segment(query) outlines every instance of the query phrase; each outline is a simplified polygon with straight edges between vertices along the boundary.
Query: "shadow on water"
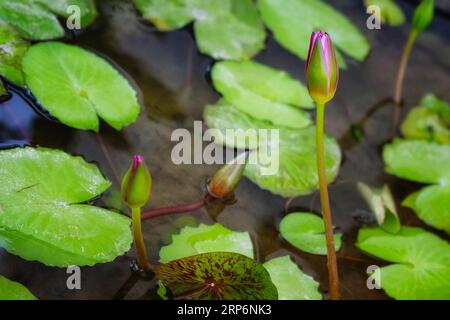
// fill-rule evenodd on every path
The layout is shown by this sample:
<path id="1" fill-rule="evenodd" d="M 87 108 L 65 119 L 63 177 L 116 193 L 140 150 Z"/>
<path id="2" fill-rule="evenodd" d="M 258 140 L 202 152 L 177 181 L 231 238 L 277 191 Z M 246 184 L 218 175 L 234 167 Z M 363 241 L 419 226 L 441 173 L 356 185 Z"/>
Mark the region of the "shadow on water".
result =
<path id="1" fill-rule="evenodd" d="M 143 110 L 136 123 L 118 132 L 103 123 L 99 134 L 69 128 L 49 118 L 25 92 L 10 86 L 12 98 L 0 104 L 0 148 L 29 145 L 57 148 L 70 153 L 83 155 L 87 161 L 97 162 L 105 176 L 115 183 L 99 204 L 125 211 L 120 201 L 119 184 L 120 175 L 128 168 L 132 154 L 140 153 L 146 158 L 153 176 L 153 194 L 147 209 L 188 203 L 201 198 L 205 181 L 213 175 L 218 166 L 198 165 L 176 166 L 170 159 L 173 143 L 169 140 L 173 130 L 182 127 L 192 130 L 194 120 L 201 120 L 204 106 L 215 102 L 219 97 L 206 78 L 213 60 L 197 52 L 190 28 L 162 34 L 140 17 L 129 1 L 121 0 L 97 1 L 100 14 L 99 19 L 88 29 L 68 36 L 64 41 L 95 51 L 120 67 L 140 90 Z M 347 2 L 332 0 L 332 5 L 345 12 L 365 34 L 372 45 L 372 52 L 363 64 L 349 60 L 349 69 L 342 72 L 336 97 L 327 108 L 326 126 L 328 133 L 339 138 L 339 143 L 345 154 L 338 178 L 329 186 L 334 225 L 344 234 L 342 248 L 338 254 L 343 299 L 383 299 L 388 298 L 381 290 L 367 290 L 367 266 L 384 265 L 382 261 L 366 256 L 354 246 L 358 229 L 362 223 L 373 221 L 367 206 L 356 190 L 356 182 L 361 181 L 373 186 L 389 185 L 393 192 L 403 224 L 426 227 L 409 209 L 399 206 L 405 196 L 417 190 L 420 185 L 396 178 L 385 173 L 381 154 L 383 144 L 392 139 L 392 104 L 389 98 L 379 99 L 390 95 L 399 58 L 408 30 L 408 26 L 371 31 L 363 29 L 366 17 L 360 1 Z M 284 241 L 278 233 L 279 222 L 288 212 L 303 211 L 321 212 L 317 193 L 292 199 L 283 198 L 261 189 L 247 179 L 243 179 L 236 190 L 236 203 L 225 207 L 202 209 L 176 216 L 155 218 L 142 223 L 151 262 L 157 263 L 159 248 L 171 242 L 171 235 L 187 225 L 218 222 L 234 230 L 249 231 L 255 244 L 255 255 L 260 262 L 289 253 L 305 272 L 321 283 L 321 290 L 326 296 L 328 279 L 326 257 L 304 253 Z M 21 282 L 42 299 L 117 299 L 116 292 L 127 299 L 155 297 L 156 284 L 152 281 L 134 281 L 129 267 L 134 255 L 133 250 L 112 262 L 82 269 L 82 290 L 68 290 L 66 286 L 67 275 L 64 269 L 47 267 L 39 263 L 25 261 L 0 249 L 0 274 Z M 430 29 L 419 38 L 412 54 L 405 82 L 403 116 L 428 92 L 433 92 L 450 102 L 448 71 L 450 67 L 447 54 L 450 50 L 450 40 L 448 36 L 448 20 L 438 15 Z M 266 49 L 256 56 L 256 60 L 287 71 L 294 77 L 303 81 L 305 63 L 284 49 L 269 35 Z M 414 6 L 404 1 L 398 1 L 410 17 Z"/>

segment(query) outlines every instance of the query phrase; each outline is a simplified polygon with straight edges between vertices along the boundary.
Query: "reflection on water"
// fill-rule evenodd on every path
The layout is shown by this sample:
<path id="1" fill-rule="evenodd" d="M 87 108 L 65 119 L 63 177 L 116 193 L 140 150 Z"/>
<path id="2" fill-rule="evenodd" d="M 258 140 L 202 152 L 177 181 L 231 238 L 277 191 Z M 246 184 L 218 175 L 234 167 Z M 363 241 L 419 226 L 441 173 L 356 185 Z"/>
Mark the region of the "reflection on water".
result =
<path id="1" fill-rule="evenodd" d="M 219 95 L 212 89 L 207 76 L 213 61 L 197 52 L 190 28 L 168 33 L 160 33 L 139 16 L 128 0 L 103 0 L 98 2 L 101 15 L 92 27 L 78 34 L 72 34 L 64 40 L 97 52 L 122 68 L 142 92 L 143 111 L 136 123 L 118 132 L 103 124 L 99 134 L 72 129 L 44 118 L 34 110 L 18 91 L 14 91 L 11 99 L 0 105 L 0 147 L 30 144 L 61 149 L 97 163 L 114 185 L 98 204 L 123 210 L 118 199 L 120 173 L 127 169 L 132 155 L 139 152 L 146 158 L 153 175 L 154 188 L 151 200 L 146 209 L 191 203 L 202 197 L 206 180 L 213 175 L 218 166 L 196 165 L 175 165 L 170 161 L 171 148 L 170 135 L 174 129 L 182 127 L 193 130 L 193 120 L 201 120 L 204 105 L 217 101 Z M 365 30 L 365 11 L 360 1 L 344 2 L 335 0 L 331 3 L 345 12 L 363 31 L 373 46 L 372 52 L 364 64 L 349 61 L 349 70 L 342 72 L 340 86 L 336 98 L 327 107 L 326 130 L 340 140 L 345 158 L 338 179 L 329 189 L 335 226 L 344 232 L 344 244 L 338 255 L 343 299 L 382 299 L 387 297 L 381 290 L 367 290 L 366 285 L 366 270 L 369 265 L 382 263 L 359 252 L 353 245 L 360 222 L 371 220 L 367 206 L 357 192 L 355 184 L 359 179 L 376 187 L 388 182 L 398 203 L 419 186 L 385 174 L 381 157 L 382 144 L 392 138 L 391 125 L 392 109 L 388 103 L 382 107 L 371 107 L 392 94 L 393 79 L 402 47 L 409 27 L 393 28 L 386 27 L 379 31 Z M 281 219 L 288 211 L 320 211 L 318 194 L 292 199 L 285 199 L 260 189 L 248 180 L 243 178 L 236 193 L 237 203 L 226 207 L 220 215 L 211 217 L 203 209 L 179 216 L 158 218 L 142 223 L 150 258 L 155 264 L 158 260 L 158 248 L 171 242 L 171 235 L 187 225 L 217 221 L 234 230 L 249 230 L 254 241 L 257 259 L 263 261 L 276 256 L 290 254 L 304 271 L 320 281 L 322 293 L 327 291 L 326 257 L 311 255 L 297 250 L 279 237 L 278 226 Z M 91 298 L 111 299 L 129 278 L 133 251 L 111 263 L 82 268 L 82 290 L 67 291 L 65 269 L 50 268 L 35 262 L 27 262 L 0 249 L 0 274 L 21 282 L 42 299 L 66 298 L 70 299 Z M 423 94 L 430 90 L 450 102 L 448 52 L 450 52 L 450 40 L 448 36 L 448 20 L 438 16 L 431 29 L 420 37 L 412 54 L 405 84 L 404 113 L 416 104 Z M 269 36 L 267 48 L 256 57 L 258 61 L 286 70 L 295 78 L 304 79 L 304 63 L 281 47 Z M 154 284 L 139 280 L 125 297 L 129 298 L 142 298 Z M 403 224 L 424 226 L 421 222 L 407 209 L 399 207 Z M 413 8 L 408 3 L 399 1 L 409 17 Z"/>

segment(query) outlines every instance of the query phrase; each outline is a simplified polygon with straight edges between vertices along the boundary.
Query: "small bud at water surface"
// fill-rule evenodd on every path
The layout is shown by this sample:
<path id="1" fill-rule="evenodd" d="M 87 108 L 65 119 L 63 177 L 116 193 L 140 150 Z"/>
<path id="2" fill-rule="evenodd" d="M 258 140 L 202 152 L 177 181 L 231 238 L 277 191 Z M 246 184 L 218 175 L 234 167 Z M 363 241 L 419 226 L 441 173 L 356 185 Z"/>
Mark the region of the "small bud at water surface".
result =
<path id="1" fill-rule="evenodd" d="M 144 206 L 148 201 L 150 196 L 152 184 L 152 179 L 149 171 L 142 156 L 136 154 L 133 159 L 133 163 L 123 178 L 122 183 L 122 194 L 124 201 L 129 207 L 134 208 L 140 208 Z"/>
<path id="2" fill-rule="evenodd" d="M 230 162 L 222 166 L 215 174 L 208 185 L 208 191 L 211 196 L 215 198 L 223 199 L 231 196 L 242 176 L 245 168 L 248 152 L 243 152 Z"/>
<path id="3" fill-rule="evenodd" d="M 311 34 L 310 46 L 306 66 L 306 76 L 307 86 L 311 97 L 316 103 L 325 104 L 333 98 L 337 88 L 339 75 L 339 69 L 333 45 L 330 36 L 325 32 L 318 31 Z"/>

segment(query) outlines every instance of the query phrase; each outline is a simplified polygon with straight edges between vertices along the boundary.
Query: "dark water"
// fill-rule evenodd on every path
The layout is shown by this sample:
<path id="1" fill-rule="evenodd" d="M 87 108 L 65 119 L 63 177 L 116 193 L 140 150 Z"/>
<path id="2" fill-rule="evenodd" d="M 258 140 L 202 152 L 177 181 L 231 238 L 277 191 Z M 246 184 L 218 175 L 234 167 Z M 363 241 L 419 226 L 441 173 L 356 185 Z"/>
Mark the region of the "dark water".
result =
<path id="1" fill-rule="evenodd" d="M 119 133 L 104 125 L 99 135 L 66 127 L 39 114 L 15 91 L 10 101 L 0 105 L 0 143 L 2 147 L 30 144 L 61 149 L 70 153 L 81 154 L 89 161 L 97 162 L 107 177 L 114 182 L 114 186 L 99 205 L 113 206 L 117 203 L 118 177 L 128 166 L 133 153 L 143 153 L 153 174 L 154 188 L 149 208 L 194 202 L 202 197 L 204 183 L 219 167 L 203 165 L 175 166 L 170 159 L 172 145 L 170 138 L 172 130 L 182 127 L 193 130 L 193 120 L 201 120 L 204 106 L 217 100 L 219 96 L 208 82 L 207 73 L 213 63 L 211 59 L 198 53 L 189 28 L 169 33 L 158 33 L 153 26 L 141 19 L 128 0 L 97 1 L 101 15 L 94 25 L 80 34 L 67 36 L 66 41 L 95 51 L 121 67 L 133 80 L 140 89 L 143 110 L 137 122 Z M 384 173 L 381 157 L 382 145 L 391 138 L 391 122 L 393 106 L 390 100 L 396 68 L 408 30 L 408 26 L 371 31 L 365 28 L 365 10 L 360 1 L 336 1 L 329 1 L 347 14 L 366 35 L 372 45 L 372 52 L 363 64 L 349 61 L 349 70 L 342 72 L 340 86 L 336 97 L 327 108 L 326 130 L 338 139 L 344 151 L 344 159 L 338 179 L 330 188 L 334 224 L 344 233 L 344 244 L 338 255 L 343 299 L 386 299 L 382 290 L 367 290 L 366 285 L 366 268 L 371 264 L 383 265 L 383 262 L 364 255 L 353 246 L 360 220 L 371 220 L 366 206 L 356 191 L 355 184 L 359 180 L 378 187 L 388 182 L 398 203 L 408 194 L 418 189 L 418 185 L 397 179 Z M 304 271 L 321 283 L 321 291 L 326 295 L 327 289 L 326 257 L 307 254 L 295 249 L 280 238 L 277 229 L 280 220 L 288 212 L 299 210 L 319 211 L 319 200 L 317 194 L 288 201 L 261 189 L 244 178 L 237 190 L 237 204 L 226 208 L 216 220 L 231 229 L 249 231 L 255 240 L 257 255 L 261 261 L 290 253 Z M 39 263 L 27 262 L 0 249 L 0 274 L 23 283 L 40 299 L 110 299 L 130 276 L 129 266 L 133 252 L 112 262 L 82 269 L 82 290 L 71 291 L 66 288 L 67 270 L 47 267 Z M 417 103 L 423 94 L 431 91 L 450 102 L 450 49 L 449 20 L 443 16 L 438 16 L 429 30 L 419 37 L 413 52 L 405 80 L 403 115 Z M 170 242 L 170 235 L 183 226 L 200 222 L 209 223 L 214 222 L 203 209 L 185 215 L 157 218 L 142 224 L 151 260 L 157 262 L 159 247 Z M 257 55 L 256 60 L 287 71 L 293 76 L 304 80 L 304 63 L 281 47 L 269 37 L 266 50 Z M 409 210 L 398 206 L 403 225 L 415 225 L 427 228 Z M 128 293 L 127 298 L 141 297 L 153 284 L 140 282 Z M 410 18 L 413 6 L 408 2 L 399 1 Z M 354 139 L 355 128 L 365 133 L 360 142 Z"/>

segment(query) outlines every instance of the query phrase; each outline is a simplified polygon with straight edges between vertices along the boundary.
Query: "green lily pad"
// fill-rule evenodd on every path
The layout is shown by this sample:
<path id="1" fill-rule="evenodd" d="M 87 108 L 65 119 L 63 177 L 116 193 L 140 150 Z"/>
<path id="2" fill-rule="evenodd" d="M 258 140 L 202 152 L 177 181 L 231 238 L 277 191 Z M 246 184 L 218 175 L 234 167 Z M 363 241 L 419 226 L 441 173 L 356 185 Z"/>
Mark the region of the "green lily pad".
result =
<path id="1" fill-rule="evenodd" d="M 437 185 L 426 187 L 419 191 L 410 195 L 404 200 L 402 204 L 413 209 L 424 222 L 438 229 L 443 230 L 450 234 L 450 185 L 443 186 Z"/>
<path id="2" fill-rule="evenodd" d="M 263 266 L 252 259 L 242 255 L 234 253 L 222 252 L 215 252 L 192 256 L 170 262 L 159 266 L 155 268 L 156 275 L 163 284 L 167 288 L 172 292 L 173 296 L 179 299 L 206 300 L 274 300 L 278 298 L 277 290 L 271 281 L 269 274 Z"/>
<path id="3" fill-rule="evenodd" d="M 58 38 L 64 36 L 64 30 L 58 21 L 58 17 L 68 18 L 71 14 L 67 12 L 68 7 L 75 4 L 80 10 L 80 27 L 85 27 L 94 21 L 97 15 L 94 0 L 0 0 L 0 18 L 15 27 L 23 38 L 34 40 L 46 40 Z"/>
<path id="4" fill-rule="evenodd" d="M 253 61 L 238 62 L 228 61 L 223 61 L 215 64 L 212 70 L 212 78 L 215 87 L 224 97 L 228 101 L 239 110 L 246 113 L 256 119 L 268 121 L 276 125 L 284 126 L 294 128 L 304 128 L 312 123 L 309 114 L 293 106 L 311 108 L 315 106 L 309 95 L 307 89 L 299 82 L 291 78 L 288 74 L 283 71 L 271 68 Z"/>
<path id="5" fill-rule="evenodd" d="M 379 7 L 381 15 L 381 23 L 386 23 L 392 26 L 399 26 L 405 22 L 405 16 L 402 10 L 395 0 L 364 0 L 365 6 L 367 7 L 375 5 Z"/>
<path id="6" fill-rule="evenodd" d="M 145 18 L 149 19 L 161 31 L 168 31 L 180 28 L 194 21 L 194 31 L 199 51 L 216 59 L 244 60 L 252 57 L 263 48 L 266 34 L 256 6 L 252 0 L 167 0 L 134 0 L 135 5 Z"/>
<path id="7" fill-rule="evenodd" d="M 250 152 L 244 175 L 250 179 L 262 188 L 286 197 L 290 197 L 308 194 L 318 188 L 315 136 L 315 127 L 310 126 L 302 129 L 279 128 L 279 143 L 275 140 L 270 139 L 270 132 L 266 138 L 264 134 L 256 134 L 257 146 L 251 143 L 252 149 L 257 149 Z M 216 143 L 222 143 L 228 147 L 246 147 L 249 143 L 243 134 L 227 135 L 226 130 L 241 128 L 244 132 L 250 129 L 278 129 L 269 123 L 257 120 L 229 105 L 223 100 L 216 105 L 210 105 L 205 108 L 204 118 L 209 128 L 213 128 L 212 132 Z M 326 170 L 328 182 L 332 182 L 338 174 L 341 158 L 341 152 L 336 140 L 326 135 L 325 140 L 325 156 Z M 264 158 L 271 154 L 272 162 Z M 278 170 L 275 169 L 278 158 Z M 273 153 L 270 152 L 273 146 Z"/>
<path id="8" fill-rule="evenodd" d="M 140 111 L 136 92 L 125 78 L 105 60 L 96 55 L 78 47 L 56 42 L 48 42 L 34 45 L 28 50 L 23 59 L 23 68 L 26 78 L 26 83 L 43 107 L 64 124 L 75 128 L 98 131 L 100 117 L 113 127 L 119 130 L 135 121 Z"/>
<path id="9" fill-rule="evenodd" d="M 433 140 L 437 142 L 450 143 L 450 105 L 444 101 L 439 99 L 432 94 L 428 94 L 423 97 L 419 105 L 411 110 L 403 122 L 401 128 L 402 133 L 405 137 L 409 138 L 429 140 Z"/>
<path id="10" fill-rule="evenodd" d="M 368 41 L 360 31 L 343 15 L 331 6 L 320 0 L 283 0 L 282 3 L 278 0 L 258 0 L 258 5 L 263 20 L 268 27 L 273 33 L 277 41 L 286 48 L 304 60 L 307 58 L 311 33 L 319 29 L 329 32 L 336 48 L 336 53 L 340 67 L 345 69 L 345 62 L 342 57 L 341 51 L 353 58 L 359 61 L 363 61 L 369 52 L 370 47 Z"/>
<path id="11" fill-rule="evenodd" d="M 25 287 L 21 284 L 17 282 L 12 281 L 0 275 L 0 300 L 37 300 L 37 298 Z"/>
<path id="12" fill-rule="evenodd" d="M 450 299 L 450 244 L 433 234 L 419 228 L 409 227 L 402 227 L 398 234 L 388 233 L 379 228 L 364 228 L 359 231 L 357 245 L 360 249 L 369 254 L 393 263 L 387 266 L 381 267 L 379 271 L 379 277 L 374 277 L 375 281 L 385 290 L 388 295 L 394 298 L 403 300 L 436 299 Z"/>
<path id="13" fill-rule="evenodd" d="M 361 182 L 360 181 L 357 185 L 359 191 L 366 201 L 375 216 L 379 226 L 388 232 L 396 233 L 400 230 L 401 226 L 391 191 L 387 185 L 385 185 L 381 188 L 372 188 Z"/>
<path id="14" fill-rule="evenodd" d="M 283 218 L 280 224 L 280 232 L 283 238 L 296 247 L 301 250 L 312 254 L 327 255 L 326 241 L 324 223 L 320 217 L 314 214 L 305 212 L 297 212 L 289 214 Z M 335 250 L 338 251 L 341 246 L 341 240 L 342 234 L 336 233 L 334 236 L 334 240 Z"/>
<path id="15" fill-rule="evenodd" d="M 241 254 L 253 258 L 253 245 L 250 236 L 248 232 L 237 232 L 226 228 L 219 224 L 209 225 L 201 224 L 196 227 L 187 226 L 182 229 L 179 234 L 172 236 L 172 243 L 161 248 L 159 254 L 161 263 L 166 263 L 178 259 L 202 253 L 213 252 L 232 252 Z"/>
<path id="16" fill-rule="evenodd" d="M 18 85 L 24 85 L 25 83 L 24 77 L 22 71 L 22 57 L 29 48 L 29 44 L 20 37 L 18 32 L 14 28 L 0 21 L 0 75 L 6 78 L 10 81 Z"/>
<path id="17" fill-rule="evenodd" d="M 450 183 L 450 145 L 418 140 L 411 140 L 395 139 L 394 142 L 385 146 L 383 152 L 383 158 L 386 165 L 386 171 L 401 178 L 424 183 L 435 183 L 446 184 Z"/>
<path id="18" fill-rule="evenodd" d="M 263 265 L 269 273 L 273 282 L 277 288 L 278 292 L 278 300 L 321 300 L 322 297 L 318 289 L 319 283 L 317 282 L 311 277 L 302 272 L 297 265 L 293 262 L 289 256 L 285 256 L 281 257 L 275 258 L 264 263 Z"/>
<path id="19" fill-rule="evenodd" d="M 71 156 L 61 151 L 42 148 L 18 148 L 9 150 L 0 151 L 0 230 L 0 247 L 4 247 L 9 252 L 31 261 L 39 261 L 50 266 L 90 265 L 111 261 L 128 250 L 131 243 L 130 220 L 123 215 L 84 203 L 98 196 L 110 186 L 110 182 L 105 179 L 95 165 L 87 163 L 80 157 Z"/>

